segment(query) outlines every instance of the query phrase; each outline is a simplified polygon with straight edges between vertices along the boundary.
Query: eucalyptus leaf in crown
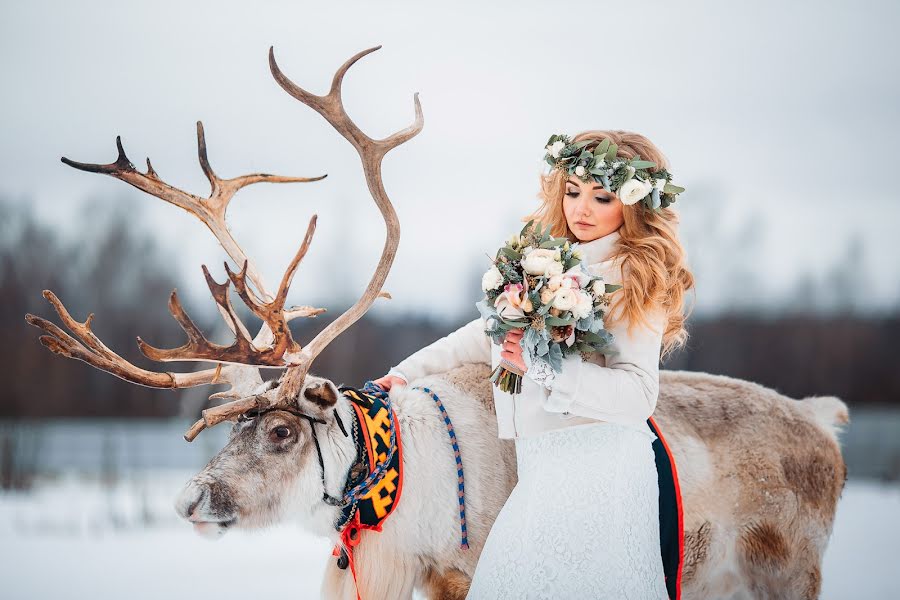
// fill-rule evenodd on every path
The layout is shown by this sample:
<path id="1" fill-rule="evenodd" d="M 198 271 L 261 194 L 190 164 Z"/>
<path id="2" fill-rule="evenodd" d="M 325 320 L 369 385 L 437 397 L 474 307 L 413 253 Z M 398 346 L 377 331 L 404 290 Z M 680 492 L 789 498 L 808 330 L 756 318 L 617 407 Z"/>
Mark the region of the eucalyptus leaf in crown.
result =
<path id="1" fill-rule="evenodd" d="M 520 344 L 533 362 L 537 359 L 545 360 L 556 373 L 561 372 L 563 357 L 570 354 L 600 351 L 611 343 L 614 336 L 604 329 L 603 317 L 610 302 L 609 294 L 620 289 L 620 285 L 605 283 L 602 277 L 590 274 L 583 265 L 578 243 L 571 243 L 565 238 L 555 238 L 550 235 L 550 225 L 543 229 L 530 220 L 519 234 L 514 234 L 497 252 L 492 266 L 483 276 L 481 285 L 486 297 L 476 304 L 486 324 L 485 333 L 500 346 L 507 332 L 514 328 L 525 329 Z M 513 365 L 503 362 L 491 374 L 491 381 L 504 392 L 518 393 L 521 389 L 522 373 Z"/>
<path id="2" fill-rule="evenodd" d="M 668 207 L 685 188 L 671 184 L 672 175 L 662 167 L 651 173 L 649 169 L 657 167 L 655 162 L 641 159 L 639 154 L 630 159 L 616 156 L 619 146 L 606 137 L 598 143 L 594 138 L 573 143 L 566 134 L 555 134 L 550 137 L 545 147 L 547 151 L 544 158 L 551 168 L 565 169 L 569 175 L 574 175 L 585 182 L 594 181 L 603 185 L 606 191 L 616 193 L 623 204 L 631 205 L 641 201 L 648 209 L 655 210 Z M 585 148 L 593 143 L 597 144 L 593 151 Z"/>

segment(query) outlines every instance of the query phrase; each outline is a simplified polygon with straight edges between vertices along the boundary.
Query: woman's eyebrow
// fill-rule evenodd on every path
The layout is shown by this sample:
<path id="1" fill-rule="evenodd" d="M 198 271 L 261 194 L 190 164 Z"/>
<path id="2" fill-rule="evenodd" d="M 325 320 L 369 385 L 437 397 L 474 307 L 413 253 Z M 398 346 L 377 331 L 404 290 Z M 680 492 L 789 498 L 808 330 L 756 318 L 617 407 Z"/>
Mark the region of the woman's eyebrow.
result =
<path id="1" fill-rule="evenodd" d="M 592 190 L 601 190 L 605 192 L 605 190 L 602 185 L 597 185 L 593 186 Z M 570 180 L 567 180 L 566 183 L 577 187 L 581 187 L 576 183 Z"/>

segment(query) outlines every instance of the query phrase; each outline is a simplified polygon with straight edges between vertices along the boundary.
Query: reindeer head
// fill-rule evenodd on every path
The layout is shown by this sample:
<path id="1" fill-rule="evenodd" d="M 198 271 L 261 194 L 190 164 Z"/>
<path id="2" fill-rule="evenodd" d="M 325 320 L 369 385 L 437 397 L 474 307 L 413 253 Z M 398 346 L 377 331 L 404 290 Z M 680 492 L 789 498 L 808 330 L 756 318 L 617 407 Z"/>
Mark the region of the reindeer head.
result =
<path id="1" fill-rule="evenodd" d="M 276 398 L 275 382 L 270 382 L 259 395 L 268 396 L 273 408 L 245 413 L 233 425 L 228 443 L 207 465 L 204 469 L 187 483 L 175 502 L 176 512 L 193 524 L 195 531 L 206 536 L 219 536 L 232 526 L 252 528 L 266 526 L 282 520 L 289 514 L 306 519 L 312 526 L 323 521 L 315 518 L 317 512 L 335 509 L 322 502 L 323 493 L 340 496 L 355 450 L 353 440 L 345 434 L 350 426 L 351 410 L 333 383 L 323 378 L 307 376 L 301 393 L 292 406 L 278 406 Z"/>
<path id="2" fill-rule="evenodd" d="M 227 403 L 206 410 L 184 437 L 190 442 L 204 429 L 227 420 L 235 422 L 229 443 L 189 485 L 177 500 L 177 510 L 201 531 L 221 532 L 233 525 L 257 526 L 279 519 L 293 502 L 305 508 L 322 499 L 323 471 L 331 494 L 339 493 L 353 453 L 353 440 L 333 435 L 338 418 L 349 424 L 350 412 L 332 382 L 308 375 L 312 362 L 332 340 L 358 320 L 379 297 L 391 297 L 382 290 L 399 244 L 399 221 L 381 181 L 381 162 L 386 153 L 417 135 L 425 125 L 417 93 L 414 97 L 416 118 L 414 124 L 379 141 L 368 136 L 350 119 L 342 104 L 341 91 L 344 74 L 359 59 L 381 47 L 377 46 L 355 54 L 336 71 L 327 95 L 313 95 L 290 81 L 279 69 L 270 46 L 269 64 L 273 77 L 286 92 L 322 115 L 358 151 L 370 192 L 385 221 L 387 235 L 380 260 L 367 287 L 359 300 L 302 347 L 292 337 L 288 321 L 298 317 L 314 317 L 325 310 L 308 306 L 284 307 L 292 278 L 312 242 L 317 215 L 311 217 L 302 244 L 289 265 L 274 296 L 267 292 L 260 275 L 227 229 L 225 214 L 230 200 L 242 187 L 259 182 L 312 182 L 326 177 L 285 177 L 259 173 L 222 180 L 209 165 L 202 123 L 197 123 L 199 161 L 212 187 L 209 198 L 199 197 L 164 183 L 147 160 L 147 173 L 137 171 L 125 154 L 121 139 L 117 137 L 118 160 L 108 164 L 79 163 L 63 157 L 63 162 L 80 170 L 108 174 L 195 215 L 209 228 L 241 270 L 235 273 L 225 264 L 228 280 L 219 285 L 203 265 L 203 272 L 219 311 L 236 337 L 232 345 L 224 346 L 208 341 L 183 309 L 174 290 L 168 308 L 189 339 L 183 346 L 171 349 L 157 349 L 137 338 L 141 352 L 154 361 L 203 361 L 217 363 L 215 368 L 190 373 L 152 372 L 132 364 L 108 348 L 91 330 L 92 313 L 83 323 L 74 319 L 54 294 L 46 289 L 44 294 L 72 335 L 48 320 L 29 314 L 25 320 L 46 332 L 39 340 L 54 353 L 77 359 L 133 383 L 158 388 L 183 388 L 201 385 L 230 384 L 230 389 L 212 395 L 209 399 L 228 399 Z M 253 338 L 230 304 L 230 283 L 241 299 L 263 323 L 259 333 Z M 277 387 L 263 384 L 258 368 L 286 368 Z M 320 448 L 325 461 L 335 458 L 321 470 L 315 446 L 319 435 L 329 443 Z M 319 502 L 320 508 L 335 510 L 334 506 Z"/>

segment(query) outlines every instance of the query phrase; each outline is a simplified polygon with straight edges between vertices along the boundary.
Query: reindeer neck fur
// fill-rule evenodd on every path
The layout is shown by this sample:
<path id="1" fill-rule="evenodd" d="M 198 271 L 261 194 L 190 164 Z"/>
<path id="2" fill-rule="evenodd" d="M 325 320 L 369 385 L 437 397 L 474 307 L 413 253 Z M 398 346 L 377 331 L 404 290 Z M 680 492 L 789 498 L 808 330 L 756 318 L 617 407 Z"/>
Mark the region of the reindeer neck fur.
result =
<path id="1" fill-rule="evenodd" d="M 306 476 L 298 479 L 296 485 L 299 489 L 295 492 L 302 501 L 293 504 L 299 508 L 297 516 L 306 529 L 337 541 L 339 535 L 334 526 L 341 514 L 341 508 L 327 504 L 322 499 L 323 492 L 335 497 L 340 497 L 343 493 L 350 469 L 357 459 L 357 449 L 352 435 L 346 437 L 337 424 L 331 421 L 326 425 L 310 424 L 317 427 L 317 433 L 324 464 L 324 475 L 325 489 L 323 489 L 323 474 L 316 463 L 315 468 L 305 469 Z M 334 409 L 349 432 L 356 417 L 348 399 L 339 393 Z M 309 504 L 310 498 L 315 500 Z M 312 462 L 317 462 L 314 456 Z"/>

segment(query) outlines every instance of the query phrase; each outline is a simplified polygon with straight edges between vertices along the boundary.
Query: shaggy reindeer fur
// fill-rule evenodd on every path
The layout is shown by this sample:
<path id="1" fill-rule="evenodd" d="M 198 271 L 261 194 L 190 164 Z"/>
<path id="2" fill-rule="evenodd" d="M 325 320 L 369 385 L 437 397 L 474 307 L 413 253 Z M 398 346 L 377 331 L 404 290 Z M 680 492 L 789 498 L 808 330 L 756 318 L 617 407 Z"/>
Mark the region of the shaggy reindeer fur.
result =
<path id="1" fill-rule="evenodd" d="M 816 598 L 821 585 L 820 565 L 847 472 L 837 441 L 838 426 L 848 422 L 846 405 L 834 396 L 793 400 L 755 383 L 703 373 L 660 371 L 660 397 L 654 417 L 675 457 L 684 504 L 685 552 L 682 586 L 683 598 Z M 354 553 L 361 596 L 364 600 L 410 599 L 413 588 L 420 588 L 430 599 L 463 600 L 491 525 L 516 482 L 514 441 L 498 439 L 487 366 L 469 365 L 391 390 L 391 395 L 403 433 L 405 478 L 401 500 L 380 533 L 365 531 Z M 236 426 L 229 444 L 187 485 L 176 506 L 201 531 L 223 532 L 229 526 L 255 526 L 293 516 L 300 518 L 309 530 L 338 539 L 332 525 L 338 510 L 321 502 L 322 476 L 311 444 L 309 423 L 287 412 L 275 411 Z M 332 406 L 321 388 L 333 383 L 310 376 L 305 386 L 317 390 L 298 399 L 298 409 L 330 420 L 328 425 L 317 425 L 326 465 L 325 481 L 330 493 L 336 494 L 352 461 L 352 444 L 340 434 L 329 414 L 333 407 L 349 423 L 349 407 L 338 393 Z M 465 470 L 467 524 L 470 549 L 460 549 L 456 470 L 447 430 L 431 397 L 411 386 L 428 386 L 438 394 L 454 423 Z M 329 559 L 322 587 L 322 598 L 356 598 L 350 570 L 341 570 Z M 291 427 L 292 437 L 287 443 L 271 434 L 278 425 Z"/>

